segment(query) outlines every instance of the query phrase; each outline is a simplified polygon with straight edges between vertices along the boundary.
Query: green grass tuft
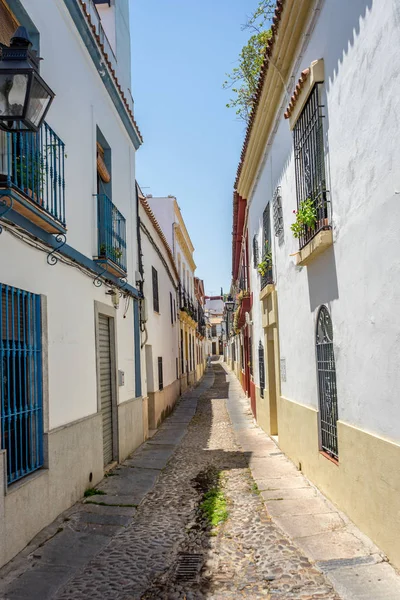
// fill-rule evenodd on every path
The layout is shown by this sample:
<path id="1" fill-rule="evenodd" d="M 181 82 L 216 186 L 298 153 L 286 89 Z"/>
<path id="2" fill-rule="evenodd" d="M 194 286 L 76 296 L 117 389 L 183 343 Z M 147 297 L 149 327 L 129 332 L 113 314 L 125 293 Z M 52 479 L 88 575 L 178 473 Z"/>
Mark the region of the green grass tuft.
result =
<path id="1" fill-rule="evenodd" d="M 96 495 L 105 495 L 107 494 L 103 491 L 99 490 L 95 488 L 88 488 L 84 493 L 84 497 L 90 497 Z"/>
<path id="2" fill-rule="evenodd" d="M 203 499 L 200 505 L 200 509 L 203 514 L 211 525 L 215 527 L 224 522 L 228 519 L 229 514 L 227 510 L 227 505 L 225 497 L 222 491 L 217 488 L 212 488 L 211 490 L 204 494 Z"/>

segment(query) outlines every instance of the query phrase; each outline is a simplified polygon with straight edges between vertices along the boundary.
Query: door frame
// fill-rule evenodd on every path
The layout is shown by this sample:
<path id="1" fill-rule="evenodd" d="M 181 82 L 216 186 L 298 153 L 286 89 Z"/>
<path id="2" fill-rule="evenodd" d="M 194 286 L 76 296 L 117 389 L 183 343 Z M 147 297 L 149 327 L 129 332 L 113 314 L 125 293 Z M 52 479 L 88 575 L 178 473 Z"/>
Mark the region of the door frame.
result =
<path id="1" fill-rule="evenodd" d="M 111 366 L 111 382 L 112 404 L 112 437 L 113 461 L 118 461 L 119 457 L 119 444 L 118 409 L 119 399 L 118 395 L 119 391 L 118 383 L 117 356 L 117 347 L 116 309 L 98 301 L 94 301 L 95 331 L 96 378 L 97 390 L 97 412 L 101 414 L 101 397 L 100 374 L 99 336 L 99 315 L 109 318 L 110 328 L 110 344 Z"/>

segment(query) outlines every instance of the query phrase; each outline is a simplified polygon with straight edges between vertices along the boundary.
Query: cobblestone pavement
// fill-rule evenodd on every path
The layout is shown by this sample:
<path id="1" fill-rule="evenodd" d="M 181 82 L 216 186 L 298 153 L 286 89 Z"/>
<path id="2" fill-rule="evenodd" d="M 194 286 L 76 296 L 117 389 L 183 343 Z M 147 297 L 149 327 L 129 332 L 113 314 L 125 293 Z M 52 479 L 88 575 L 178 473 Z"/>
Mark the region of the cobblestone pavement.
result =
<path id="1" fill-rule="evenodd" d="M 216 364 L 208 379 L 215 377 L 213 385 L 198 401 L 197 411 L 190 424 L 188 431 L 173 457 L 162 472 L 153 490 L 148 493 L 130 524 L 112 538 L 107 546 L 74 578 L 54 597 L 60 600 L 74 599 L 119 600 L 183 599 L 266 598 L 273 600 L 307 600 L 316 599 L 335 600 L 339 598 L 325 578 L 291 542 L 268 516 L 262 498 L 255 487 L 248 468 L 248 458 L 236 445 L 225 402 L 228 392 L 226 376 L 221 366 Z M 212 485 L 218 472 L 222 473 L 221 486 L 227 499 L 229 516 L 226 522 L 212 530 L 198 507 L 204 493 Z M 177 567 L 178 559 L 192 554 L 199 562 L 193 581 L 181 579 Z M 180 404 L 197 402 L 189 397 Z"/>

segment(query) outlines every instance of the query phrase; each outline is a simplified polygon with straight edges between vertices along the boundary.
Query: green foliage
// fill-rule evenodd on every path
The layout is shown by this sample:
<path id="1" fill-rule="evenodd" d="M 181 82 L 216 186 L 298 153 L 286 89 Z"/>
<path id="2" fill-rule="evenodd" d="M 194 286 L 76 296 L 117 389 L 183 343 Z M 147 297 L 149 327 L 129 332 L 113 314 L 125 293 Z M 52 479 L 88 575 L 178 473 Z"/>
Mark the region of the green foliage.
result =
<path id="1" fill-rule="evenodd" d="M 227 520 L 229 515 L 227 509 L 226 500 L 224 495 L 220 488 L 212 488 L 211 490 L 204 494 L 203 499 L 200 505 L 200 509 L 203 514 L 211 525 L 215 527 Z"/>
<path id="2" fill-rule="evenodd" d="M 112 260 L 116 261 L 120 260 L 122 258 L 123 252 L 122 248 L 118 247 L 106 246 L 105 244 L 101 244 L 100 247 L 100 256 L 106 256 L 106 253 Z"/>
<path id="3" fill-rule="evenodd" d="M 260 275 L 264 277 L 272 267 L 272 252 L 269 245 L 268 239 L 265 243 L 265 251 L 261 262 L 257 265 L 257 270 Z"/>
<path id="4" fill-rule="evenodd" d="M 96 495 L 105 495 L 106 493 L 102 491 L 95 488 L 88 488 L 84 493 L 84 497 L 90 497 Z"/>
<path id="5" fill-rule="evenodd" d="M 260 0 L 256 9 L 247 19 L 242 29 L 251 31 L 252 33 L 246 45 L 245 44 L 239 54 L 238 61 L 238 66 L 234 67 L 232 71 L 226 75 L 227 79 L 223 84 L 223 89 L 231 89 L 234 95 L 229 101 L 226 106 L 229 108 L 234 108 L 239 119 L 243 120 L 248 124 L 252 108 L 260 71 L 264 58 L 266 45 L 272 34 L 270 29 L 266 29 L 266 24 L 270 21 L 273 15 L 276 3 L 276 0 Z"/>
<path id="6" fill-rule="evenodd" d="M 300 238 L 304 233 L 305 226 L 309 229 L 314 229 L 316 223 L 317 217 L 317 213 L 315 205 L 311 198 L 307 198 L 307 199 L 301 202 L 298 211 L 294 211 L 296 215 L 296 221 L 291 225 L 291 229 L 293 234 L 295 238 Z"/>

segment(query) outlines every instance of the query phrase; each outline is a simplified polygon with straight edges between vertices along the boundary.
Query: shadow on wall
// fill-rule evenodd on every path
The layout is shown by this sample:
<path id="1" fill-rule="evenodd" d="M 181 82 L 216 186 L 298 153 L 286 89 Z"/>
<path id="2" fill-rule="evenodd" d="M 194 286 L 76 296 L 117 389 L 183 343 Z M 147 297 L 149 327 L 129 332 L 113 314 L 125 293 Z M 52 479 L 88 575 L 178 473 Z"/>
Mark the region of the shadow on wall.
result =
<path id="1" fill-rule="evenodd" d="M 331 246 L 307 267 L 307 271 L 310 303 L 310 311 L 312 312 L 322 304 L 327 304 L 339 298 L 336 264 L 335 258 L 334 247 Z"/>

